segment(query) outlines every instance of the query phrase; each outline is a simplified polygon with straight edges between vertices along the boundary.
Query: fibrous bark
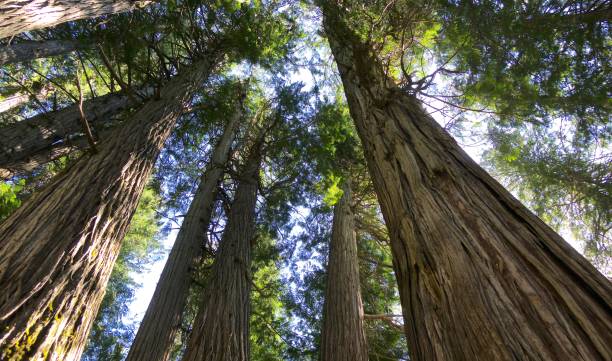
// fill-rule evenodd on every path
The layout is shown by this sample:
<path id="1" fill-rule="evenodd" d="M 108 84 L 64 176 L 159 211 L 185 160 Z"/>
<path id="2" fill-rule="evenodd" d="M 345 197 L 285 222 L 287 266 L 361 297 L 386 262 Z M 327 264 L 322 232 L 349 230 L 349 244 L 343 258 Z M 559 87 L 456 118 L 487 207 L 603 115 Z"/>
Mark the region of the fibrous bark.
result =
<path id="1" fill-rule="evenodd" d="M 76 104 L 54 112 L 40 114 L 31 118 L 0 128 L 0 179 L 8 178 L 17 174 L 30 171 L 41 165 L 68 154 L 74 150 L 87 147 L 88 143 L 83 136 L 83 130 L 79 105 Z M 118 122 L 116 115 L 134 105 L 126 94 L 111 93 L 97 98 L 86 101 L 83 105 L 83 112 L 90 126 L 99 138 L 102 132 L 106 132 Z M 153 92 L 153 88 L 144 88 L 141 93 L 146 97 L 151 96 Z"/>
<path id="2" fill-rule="evenodd" d="M 186 304 L 193 275 L 191 271 L 196 267 L 201 256 L 217 193 L 217 189 L 223 175 L 229 156 L 231 145 L 237 131 L 242 114 L 242 101 L 239 101 L 235 112 L 229 120 L 221 138 L 216 146 L 206 170 L 201 177 L 200 184 L 184 219 L 145 315 L 139 327 L 137 334 L 128 354 L 127 361 L 166 361 L 170 356 L 177 331 L 181 323 L 181 317 Z"/>
<path id="3" fill-rule="evenodd" d="M 238 180 L 239 184 L 228 216 L 228 220 L 203 297 L 189 340 L 183 361 L 249 361 L 249 331 L 251 272 L 251 242 L 254 236 L 255 214 L 261 156 L 259 145 L 253 147 Z"/>
<path id="4" fill-rule="evenodd" d="M 347 181 L 343 188 L 344 193 L 339 201 L 335 206 L 327 270 L 327 276 L 321 340 L 321 361 L 368 361 L 368 348 L 363 323 L 363 310 L 360 287 L 359 270 L 354 214 L 351 208 L 351 190 Z"/>
<path id="5" fill-rule="evenodd" d="M 100 303 L 122 240 L 141 193 L 157 157 L 177 118 L 189 101 L 192 93 L 207 77 L 215 61 L 211 58 L 197 63 L 189 70 L 173 79 L 162 89 L 160 97 L 149 101 L 123 126 L 115 129 L 99 146 L 97 152 L 83 157 L 64 173 L 59 175 L 46 187 L 34 195 L 0 225 L 0 330 L 0 356 L 4 360 L 78 360 L 83 349 L 87 335 Z"/>
<path id="6" fill-rule="evenodd" d="M 48 40 L 44 41 L 23 41 L 2 46 L 0 46 L 0 65 L 30 61 L 35 59 L 56 56 L 56 55 L 65 54 L 90 45 L 74 40 Z"/>
<path id="7" fill-rule="evenodd" d="M 323 3 L 325 30 L 342 79 L 350 110 L 360 136 L 368 166 L 389 232 L 403 311 L 405 328 L 411 360 L 612 360 L 612 289 L 610 282 L 558 235 L 520 203 L 471 159 L 457 144 L 422 108 L 419 100 L 397 88 L 385 74 L 370 48 L 350 30 L 343 20 L 345 15 L 337 4 Z"/>
<path id="8" fill-rule="evenodd" d="M 142 0 L 138 1 L 132 0 L 56 0 L 52 1 L 42 0 L 4 0 L 0 2 L 0 38 L 15 36 L 20 33 L 57 25 L 65 22 L 88 18 L 93 18 L 105 15 L 126 12 L 152 3 L 154 1 Z"/>

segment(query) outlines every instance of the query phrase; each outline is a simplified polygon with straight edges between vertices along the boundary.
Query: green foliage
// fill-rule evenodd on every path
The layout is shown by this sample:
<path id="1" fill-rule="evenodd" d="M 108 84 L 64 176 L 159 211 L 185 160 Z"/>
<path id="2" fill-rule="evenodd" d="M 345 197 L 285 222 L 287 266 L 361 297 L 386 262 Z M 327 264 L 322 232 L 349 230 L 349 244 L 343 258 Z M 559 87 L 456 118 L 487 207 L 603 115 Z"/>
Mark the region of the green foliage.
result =
<path id="1" fill-rule="evenodd" d="M 583 243 L 585 255 L 604 273 L 610 275 L 610 261 L 612 254 L 612 237 L 609 232 L 612 221 L 612 178 L 610 170 L 611 155 L 595 145 L 585 148 L 576 148 L 571 146 L 571 142 L 557 142 L 558 136 L 551 136 L 551 130 L 545 130 L 539 127 L 496 127 L 489 130 L 495 147 L 485 152 L 485 159 L 491 171 L 519 196 L 521 200 L 545 221 L 558 231 L 568 229 L 572 231 L 573 237 Z"/>
<path id="2" fill-rule="evenodd" d="M 352 165 L 362 159 L 356 138 L 356 134 L 346 104 L 339 102 L 320 105 L 314 118 L 317 129 L 316 136 L 310 145 L 310 153 L 314 159 L 315 171 L 321 175 L 321 179 L 317 182 L 315 189 L 324 196 L 323 202 L 330 208 L 342 197 L 342 191 L 339 186 Z"/>
<path id="3" fill-rule="evenodd" d="M 7 217 L 17 209 L 21 205 L 21 201 L 18 197 L 19 192 L 22 190 L 25 184 L 25 180 L 21 180 L 14 184 L 6 182 L 0 182 L 0 221 Z"/>
<path id="4" fill-rule="evenodd" d="M 597 1 L 587 1 L 574 4 L 555 1 L 525 3 L 508 1 L 487 1 L 477 4 L 470 1 L 453 1 L 441 0 L 438 13 L 444 25 L 437 44 L 442 59 L 448 59 L 454 67 L 454 85 L 465 96 L 457 100 L 468 106 L 482 104 L 496 111 L 502 122 L 512 124 L 523 122 L 550 124 L 554 119 L 564 118 L 576 123 L 577 140 L 588 141 L 593 138 L 609 138 L 612 130 L 608 123 L 609 102 L 610 36 L 605 12 Z"/>
<path id="5" fill-rule="evenodd" d="M 283 305 L 281 298 L 283 288 L 278 267 L 279 259 L 279 254 L 273 238 L 263 232 L 259 232 L 253 252 L 253 262 L 252 266 L 253 284 L 251 298 L 250 338 L 251 346 L 251 361 L 270 361 L 281 360 L 287 346 L 282 338 L 285 319 Z"/>

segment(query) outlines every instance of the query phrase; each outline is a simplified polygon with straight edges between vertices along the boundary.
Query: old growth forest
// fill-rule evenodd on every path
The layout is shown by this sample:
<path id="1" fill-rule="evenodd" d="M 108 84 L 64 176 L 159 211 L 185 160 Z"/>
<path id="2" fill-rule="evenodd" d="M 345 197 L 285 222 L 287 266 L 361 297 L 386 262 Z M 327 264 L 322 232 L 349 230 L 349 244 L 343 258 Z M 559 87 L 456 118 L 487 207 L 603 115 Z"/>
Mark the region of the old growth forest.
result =
<path id="1" fill-rule="evenodd" d="M 611 35 L 612 3 L 607 0 L 359 0 L 0 0 L 0 360 L 174 361 L 612 361 L 612 40 Z"/>

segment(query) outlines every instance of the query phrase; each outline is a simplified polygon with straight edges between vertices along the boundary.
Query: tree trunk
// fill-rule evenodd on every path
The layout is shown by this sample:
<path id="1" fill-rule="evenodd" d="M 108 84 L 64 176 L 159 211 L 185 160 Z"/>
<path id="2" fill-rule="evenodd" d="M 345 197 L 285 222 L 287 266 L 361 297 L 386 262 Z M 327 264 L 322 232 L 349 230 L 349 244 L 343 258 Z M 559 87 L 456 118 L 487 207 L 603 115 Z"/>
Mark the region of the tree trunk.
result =
<path id="1" fill-rule="evenodd" d="M 54 112 L 40 114 L 29 119 L 6 126 L 0 128 L 0 179 L 7 178 L 20 173 L 31 171 L 41 165 L 67 154 L 76 149 L 80 149 L 88 146 L 88 141 L 84 139 L 79 106 L 76 104 Z M 133 105 L 125 94 L 112 93 L 86 101 L 83 105 L 83 110 L 91 128 L 99 137 L 100 133 L 112 127 L 117 120 L 114 116 Z M 153 95 L 153 88 L 144 88 L 142 94 L 147 97 Z"/>
<path id="2" fill-rule="evenodd" d="M 199 62 L 189 71 L 172 80 L 164 87 L 159 98 L 151 100 L 134 115 L 130 122 L 112 132 L 93 154 L 84 156 L 64 173 L 59 175 L 46 187 L 31 197 L 27 202 L 0 225 L 0 329 L 4 330 L 0 338 L 0 354 L 3 360 L 78 360 L 101 300 L 122 240 L 141 193 L 157 157 L 177 118 L 190 99 L 192 93 L 207 77 L 214 63 L 211 58 Z"/>
<path id="3" fill-rule="evenodd" d="M 401 91 L 383 73 L 380 64 L 370 50 L 346 25 L 337 6 L 324 5 L 325 30 L 340 72 L 350 110 L 360 136 L 368 166 L 389 232 L 405 322 L 405 328 L 412 360 L 612 360 L 612 289 L 610 282 L 559 236 L 534 215 L 472 160 L 456 143 L 422 108 L 419 100 Z"/>
<path id="4" fill-rule="evenodd" d="M 21 105 L 27 103 L 30 97 L 30 94 L 26 92 L 17 92 L 6 97 L 2 100 L 0 100 L 0 113 L 2 113 Z"/>
<path id="5" fill-rule="evenodd" d="M 260 146 L 256 145 L 252 149 L 241 174 L 238 180 L 239 184 L 228 216 L 228 220 L 202 301 L 189 340 L 183 361 L 249 361 L 249 332 L 251 273 L 251 242 L 254 236 L 255 216 L 259 174 L 261 159 Z"/>
<path id="6" fill-rule="evenodd" d="M 238 102 L 236 112 L 231 117 L 222 136 L 213 153 L 206 171 L 202 174 L 200 184 L 182 224 L 162 273 L 151 301 L 128 354 L 127 361 L 163 361 L 168 360 L 188 297 L 192 273 L 202 255 L 202 247 L 204 243 L 217 193 L 217 188 L 223 176 L 225 167 L 229 157 L 230 149 L 242 116 L 242 99 Z"/>
<path id="7" fill-rule="evenodd" d="M 105 15 L 126 12 L 152 3 L 152 1 L 146 0 L 137 1 L 131 0 L 87 0 L 83 1 L 73 0 L 56 0 L 52 1 L 42 0 L 4 0 L 0 2 L 0 38 L 11 37 L 23 32 L 54 26 L 65 22 L 88 18 L 93 18 Z"/>
<path id="8" fill-rule="evenodd" d="M 368 348 L 363 323 L 363 309 L 361 297 L 354 215 L 351 209 L 352 198 L 350 186 L 347 181 L 343 188 L 344 193 L 334 209 L 332 235 L 329 252 L 321 344 L 321 361 L 368 361 Z"/>
<path id="9" fill-rule="evenodd" d="M 45 100 L 50 89 L 50 86 L 44 86 L 37 91 L 32 93 L 26 91 L 22 92 L 17 92 L 6 97 L 0 101 L 0 113 L 2 113 L 25 104 L 29 101 L 31 97 L 41 101 Z"/>
<path id="10" fill-rule="evenodd" d="M 45 58 L 67 53 L 90 46 L 91 44 L 87 45 L 76 40 L 47 40 L 45 41 L 23 41 L 3 46 L 0 47 L 0 65 L 4 65 L 9 64 L 29 61 L 40 58 Z"/>

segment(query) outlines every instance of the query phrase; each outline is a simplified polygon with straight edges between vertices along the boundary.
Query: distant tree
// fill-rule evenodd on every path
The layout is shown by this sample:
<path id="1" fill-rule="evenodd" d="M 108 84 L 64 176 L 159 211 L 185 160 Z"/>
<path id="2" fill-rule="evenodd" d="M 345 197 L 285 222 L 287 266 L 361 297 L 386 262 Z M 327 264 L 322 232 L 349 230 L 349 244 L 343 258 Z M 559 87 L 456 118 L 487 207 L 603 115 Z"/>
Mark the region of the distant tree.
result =
<path id="1" fill-rule="evenodd" d="M 368 360 L 368 350 L 363 321 L 363 309 L 361 297 L 358 258 L 354 216 L 352 209 L 352 198 L 349 180 L 345 180 L 342 189 L 342 196 L 334 208 L 334 214 L 333 227 L 328 260 L 321 347 L 321 361 L 338 360 Z"/>
<path id="2" fill-rule="evenodd" d="M 255 234 L 255 214 L 262 157 L 262 147 L 264 132 L 263 130 L 250 148 L 239 176 L 238 185 L 228 216 L 227 224 L 202 299 L 192 330 L 183 360 L 230 360 L 244 361 L 249 360 L 249 337 L 250 295 L 252 278 L 251 265 L 251 247 Z"/>
<path id="3" fill-rule="evenodd" d="M 183 220 L 182 224 L 146 313 L 141 323 L 126 360 L 168 360 L 176 337 L 188 296 L 194 269 L 196 269 L 201 258 L 207 232 L 209 227 L 218 188 L 224 174 L 230 155 L 230 150 L 242 119 L 243 98 L 245 94 L 245 89 L 240 90 L 238 86 L 232 86 L 234 94 L 223 94 L 236 97 L 233 113 L 230 113 L 225 129 L 214 149 L 209 162 L 201 176 L 200 182 L 190 206 Z"/>

